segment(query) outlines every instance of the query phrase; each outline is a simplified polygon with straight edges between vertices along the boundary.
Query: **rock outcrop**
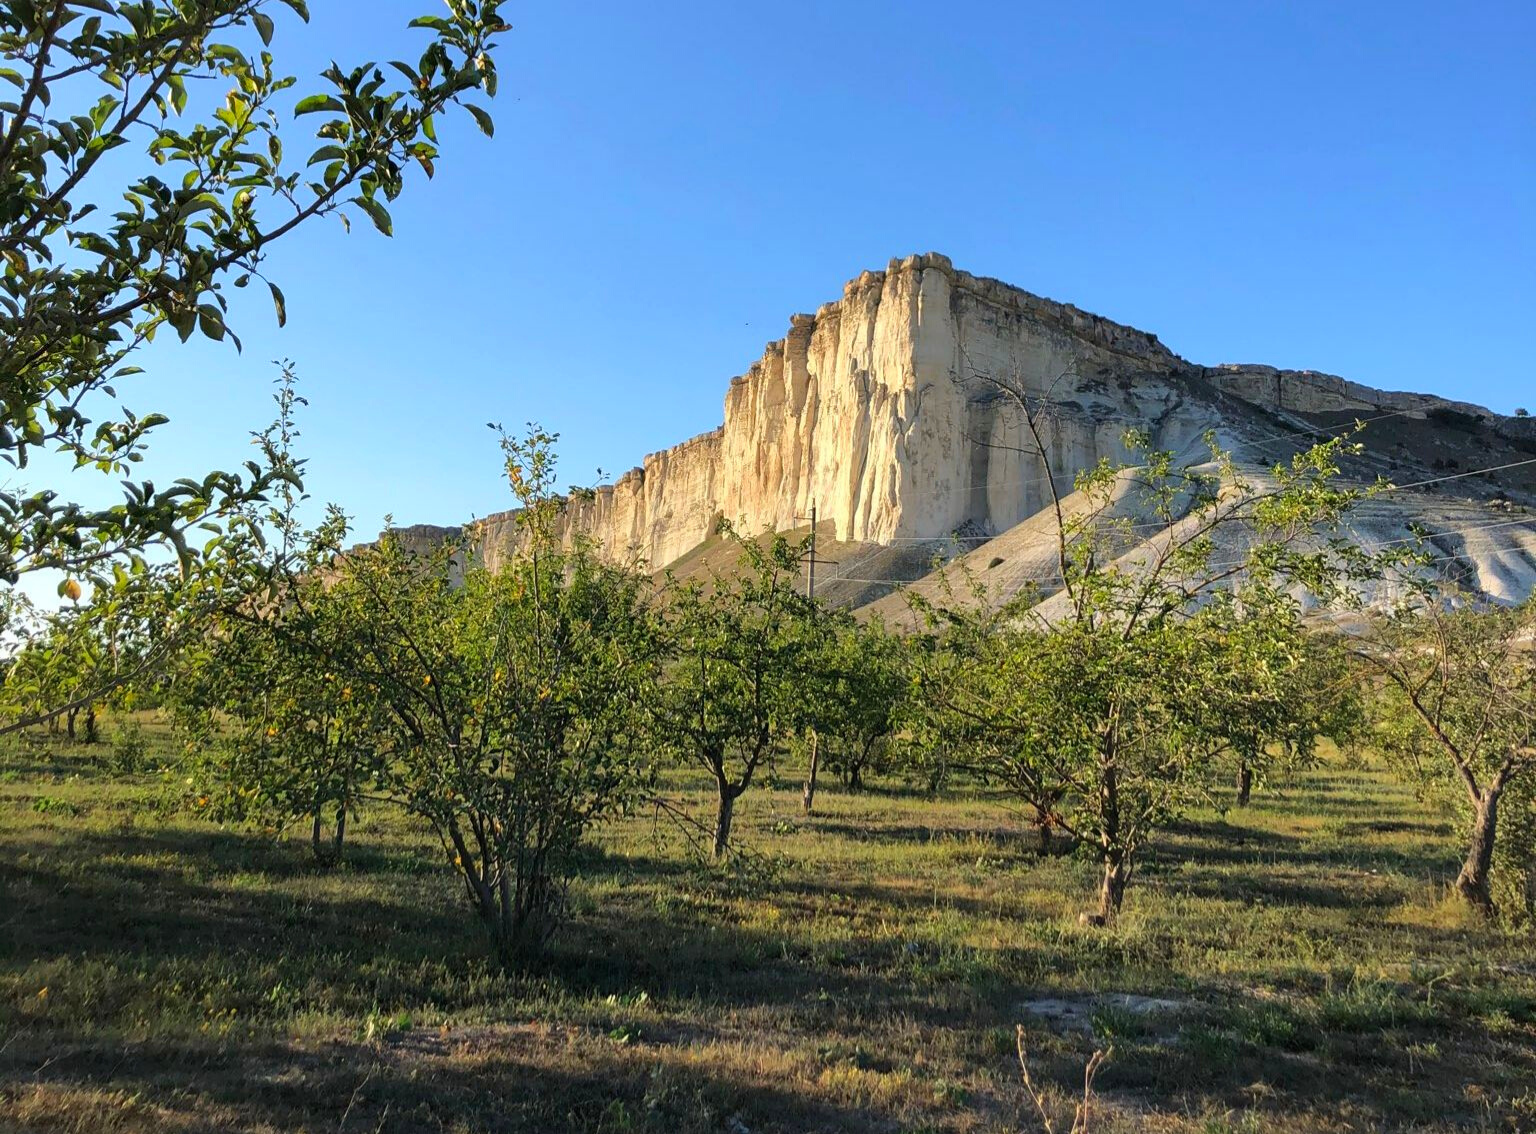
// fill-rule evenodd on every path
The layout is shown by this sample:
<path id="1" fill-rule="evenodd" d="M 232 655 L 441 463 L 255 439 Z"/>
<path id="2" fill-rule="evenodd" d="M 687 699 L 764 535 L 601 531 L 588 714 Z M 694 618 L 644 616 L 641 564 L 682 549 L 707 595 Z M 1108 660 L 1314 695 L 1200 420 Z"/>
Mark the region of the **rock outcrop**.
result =
<path id="1" fill-rule="evenodd" d="M 1051 483 L 1069 491 L 1075 473 L 1104 459 L 1123 458 L 1125 430 L 1136 426 L 1158 448 L 1198 454 L 1208 431 L 1241 456 L 1249 446 L 1263 462 L 1282 455 L 1270 445 L 1354 418 L 1394 418 L 1393 446 L 1378 445 L 1373 472 L 1467 467 L 1478 452 L 1536 452 L 1532 419 L 1502 418 L 1479 406 L 1421 394 L 1380 391 L 1330 375 L 1252 365 L 1199 366 L 1185 361 L 1150 334 L 958 269 L 945 256 L 910 256 L 849 281 L 840 299 L 792 319 L 788 333 L 728 387 L 722 427 L 646 457 L 641 467 L 567 503 L 566 530 L 586 534 L 610 556 L 664 567 L 703 543 L 723 516 L 747 532 L 803 527 L 814 504 L 829 537 L 845 545 L 916 545 L 964 532 L 971 544 L 1014 528 L 1049 503 Z M 515 513 L 501 513 L 477 522 L 480 550 L 492 568 L 518 543 Z M 999 380 L 1045 408 L 1046 455 L 1042 461 L 1015 399 L 1001 395 Z"/>
<path id="2" fill-rule="evenodd" d="M 789 333 L 728 388 L 723 427 L 647 457 L 642 465 L 569 508 L 569 522 L 616 556 L 632 554 L 659 568 L 698 544 L 723 516 L 750 530 L 802 526 L 813 503 L 841 541 L 875 543 L 941 537 L 957 528 L 1002 531 L 1038 510 L 1048 495 L 1047 474 L 1064 481 L 1101 457 L 1119 457 L 1126 425 L 1151 426 L 1156 444 L 1178 448 L 1220 420 L 1213 412 L 1176 413 L 1189 367 L 1154 336 L 991 280 L 956 271 L 946 257 L 930 254 L 893 261 L 884 272 L 866 272 L 846 285 L 842 299 L 792 319 Z M 1018 409 L 998 396 L 989 376 L 1019 379 L 1031 394 L 1054 402 L 1048 469 L 1025 446 Z M 513 537 L 512 512 L 482 521 L 487 556 L 492 562 Z"/>

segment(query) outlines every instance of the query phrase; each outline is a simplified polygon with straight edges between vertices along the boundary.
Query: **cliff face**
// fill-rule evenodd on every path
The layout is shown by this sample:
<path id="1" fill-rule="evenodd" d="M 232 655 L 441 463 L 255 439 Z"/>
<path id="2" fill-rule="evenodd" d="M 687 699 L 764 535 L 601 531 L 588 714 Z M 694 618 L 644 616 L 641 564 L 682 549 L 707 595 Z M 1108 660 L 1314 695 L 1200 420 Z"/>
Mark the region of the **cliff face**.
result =
<path id="1" fill-rule="evenodd" d="M 1001 532 L 1031 514 L 1048 499 L 1047 474 L 1067 483 L 1078 469 L 1122 453 L 1121 436 L 1128 425 L 1150 427 L 1156 444 L 1179 449 L 1218 420 L 1207 412 L 1175 413 L 1183 401 L 1178 382 L 1189 368 L 1153 336 L 954 268 L 946 257 L 933 254 L 893 261 L 885 272 L 866 272 L 846 285 L 842 299 L 792 319 L 789 333 L 729 386 L 722 428 L 656 454 L 587 501 L 572 500 L 567 523 L 591 536 L 613 556 L 635 555 L 659 568 L 699 544 L 722 515 L 748 531 L 802 527 L 813 503 L 841 541 L 878 543 L 943 536 L 959 528 Z M 1001 399 L 982 375 L 1006 376 L 1053 403 L 1048 470 L 1028 449 L 1017 409 Z M 511 512 L 482 520 L 485 554 L 492 567 L 516 536 Z"/>
<path id="2" fill-rule="evenodd" d="M 1250 365 L 1197 366 L 1178 357 L 1151 335 L 992 280 L 957 271 L 946 257 L 930 253 L 891 262 L 884 272 L 866 272 L 846 285 L 841 299 L 792 320 L 788 333 L 728 387 L 722 427 L 654 455 L 607 487 L 568 502 L 566 531 L 585 533 L 610 556 L 663 568 L 703 542 L 723 516 L 747 533 L 804 527 L 812 506 L 841 543 L 913 547 L 961 531 L 978 538 L 1008 531 L 1049 503 L 1051 481 L 1069 492 L 1074 474 L 1104 458 L 1120 459 L 1128 426 L 1147 432 L 1154 447 L 1199 457 L 1207 430 L 1238 455 L 1272 462 L 1276 435 L 1308 436 L 1353 417 L 1395 419 L 1366 433 L 1379 459 L 1371 471 L 1418 481 L 1431 469 L 1476 468 L 1481 455 L 1536 453 L 1536 419 L 1501 418 L 1478 406 L 1420 394 L 1379 391 L 1327 374 Z M 482 555 L 493 570 L 518 540 L 515 513 L 500 513 L 478 523 Z M 989 378 L 1002 379 L 1045 407 L 1046 460 L 1041 460 L 1014 403 Z"/>

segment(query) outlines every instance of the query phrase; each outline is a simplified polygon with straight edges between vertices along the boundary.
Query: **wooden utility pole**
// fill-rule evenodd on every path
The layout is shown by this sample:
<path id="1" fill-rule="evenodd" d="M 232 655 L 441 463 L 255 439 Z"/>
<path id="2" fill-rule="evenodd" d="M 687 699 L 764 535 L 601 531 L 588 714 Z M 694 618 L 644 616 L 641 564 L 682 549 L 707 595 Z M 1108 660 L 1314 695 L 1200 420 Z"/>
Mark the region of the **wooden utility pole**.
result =
<path id="1" fill-rule="evenodd" d="M 807 599 L 815 600 L 815 571 L 817 552 L 817 507 L 813 500 L 810 510 L 810 523 L 811 527 L 810 542 L 810 555 L 808 564 L 807 587 Z"/>
<path id="2" fill-rule="evenodd" d="M 803 811 L 806 816 L 812 815 L 819 767 L 819 740 L 815 728 L 810 728 L 809 733 L 809 764 L 808 775 L 803 790 Z M 817 555 L 817 506 L 813 500 L 810 510 L 811 533 L 809 546 L 810 550 L 807 572 L 806 593 L 808 600 L 814 602 L 815 594 L 815 570 Z"/>

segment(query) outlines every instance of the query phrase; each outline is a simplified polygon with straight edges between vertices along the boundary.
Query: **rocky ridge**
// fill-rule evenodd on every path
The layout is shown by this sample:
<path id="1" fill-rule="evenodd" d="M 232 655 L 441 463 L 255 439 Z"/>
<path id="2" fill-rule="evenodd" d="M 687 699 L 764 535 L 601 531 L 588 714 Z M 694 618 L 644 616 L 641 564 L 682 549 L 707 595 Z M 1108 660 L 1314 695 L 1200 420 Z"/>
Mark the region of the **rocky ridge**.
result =
<path id="1" fill-rule="evenodd" d="M 1426 394 L 1376 390 L 1334 375 L 1243 364 L 1202 366 L 1183 360 L 1151 334 L 959 269 L 942 255 L 909 256 L 849 281 L 840 299 L 792 318 L 788 332 L 728 386 L 722 427 L 654 454 L 613 483 L 567 501 L 566 531 L 590 536 L 608 555 L 663 568 L 704 545 L 721 516 L 748 532 L 801 529 L 813 503 L 824 522 L 823 537 L 863 553 L 865 575 L 884 558 L 915 578 L 910 551 L 942 546 L 959 531 L 970 548 L 1028 522 L 1049 501 L 1051 480 L 1067 488 L 1078 469 L 1126 456 L 1122 435 L 1131 425 L 1146 432 L 1155 447 L 1198 455 L 1208 430 L 1237 455 L 1262 465 L 1331 428 L 1366 419 L 1367 458 L 1358 472 L 1409 482 L 1536 456 L 1536 421 Z M 1475 509 L 1491 502 L 1517 509 L 1536 502 L 1536 463 L 1500 475 L 1460 478 L 1445 485 Z M 1044 462 L 1027 439 L 1018 406 L 998 394 L 998 378 L 1051 406 Z M 493 568 L 516 544 L 515 512 L 491 515 L 473 525 L 484 559 Z M 1501 598 L 1516 592 L 1527 574 L 1536 583 L 1536 533 L 1527 553 L 1512 530 L 1519 563 L 1490 565 Z M 1404 501 L 1382 530 L 1393 532 L 1433 515 L 1445 495 L 1433 484 Z M 880 592 L 846 587 L 843 600 L 858 604 Z M 451 529 L 420 528 L 410 538 L 431 541 Z"/>

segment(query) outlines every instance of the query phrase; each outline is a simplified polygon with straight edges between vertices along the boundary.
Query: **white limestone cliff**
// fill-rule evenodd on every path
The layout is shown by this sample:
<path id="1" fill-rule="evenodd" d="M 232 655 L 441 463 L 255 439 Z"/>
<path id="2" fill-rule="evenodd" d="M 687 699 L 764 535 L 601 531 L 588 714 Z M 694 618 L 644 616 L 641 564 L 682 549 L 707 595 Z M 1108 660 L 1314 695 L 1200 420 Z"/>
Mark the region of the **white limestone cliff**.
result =
<path id="1" fill-rule="evenodd" d="M 1062 481 L 1103 456 L 1118 457 L 1127 425 L 1152 426 L 1157 444 L 1180 448 L 1218 420 L 1208 413 L 1171 414 L 1182 399 L 1175 380 L 1187 367 L 1153 336 L 954 268 L 946 257 L 930 254 L 892 262 L 885 272 L 865 272 L 813 315 L 794 315 L 786 338 L 769 344 L 761 360 L 729 385 L 722 428 L 658 453 L 586 501 L 572 500 L 567 521 L 616 556 L 636 555 L 655 567 L 664 566 L 703 540 L 722 516 L 747 531 L 802 526 L 813 503 L 841 541 L 878 543 L 943 536 L 959 527 L 1001 532 L 1036 511 L 1047 498 L 1046 470 L 1033 455 L 1025 456 L 1019 416 L 980 375 L 1011 377 L 1053 403 L 1050 473 Z M 511 512 L 481 521 L 487 558 L 493 564 L 513 537 Z"/>
<path id="2" fill-rule="evenodd" d="M 976 538 L 1007 532 L 1048 504 L 1050 480 L 1069 491 L 1075 474 L 1104 458 L 1121 459 L 1126 428 L 1145 431 L 1154 447 L 1198 455 L 1210 430 L 1223 446 L 1266 463 L 1279 457 L 1274 436 L 1313 436 L 1318 421 L 1390 417 L 1399 431 L 1423 422 L 1417 457 L 1402 442 L 1380 449 L 1367 473 L 1395 476 L 1406 459 L 1418 469 L 1472 467 L 1489 436 L 1508 451 L 1536 452 L 1536 423 L 1427 395 L 1379 391 L 1327 374 L 1250 365 L 1198 366 L 1176 356 L 1154 336 L 992 280 L 959 271 L 941 254 L 894 259 L 885 271 L 864 273 L 846 285 L 841 299 L 792 320 L 788 333 L 728 387 L 722 427 L 650 456 L 615 482 L 567 501 L 567 533 L 583 532 L 612 557 L 664 568 L 703 542 L 723 516 L 747 533 L 803 528 L 813 503 L 840 543 L 911 546 L 962 531 Z M 1048 461 L 1042 463 L 1015 406 L 990 379 L 1003 379 L 1046 407 Z M 518 541 L 514 512 L 490 516 L 477 524 L 481 552 L 492 569 Z"/>

